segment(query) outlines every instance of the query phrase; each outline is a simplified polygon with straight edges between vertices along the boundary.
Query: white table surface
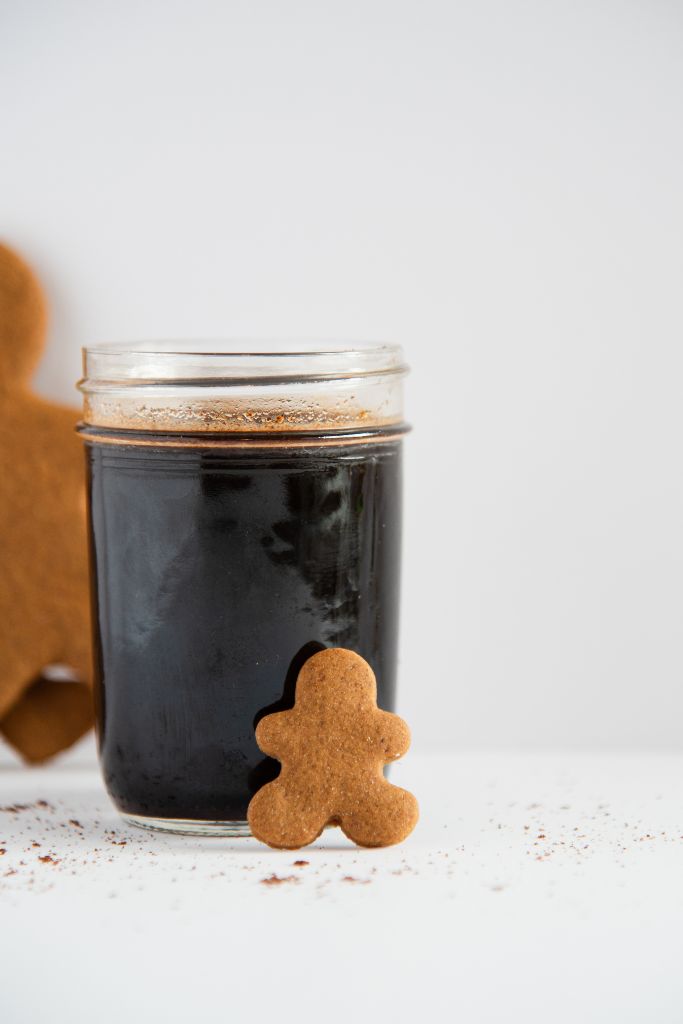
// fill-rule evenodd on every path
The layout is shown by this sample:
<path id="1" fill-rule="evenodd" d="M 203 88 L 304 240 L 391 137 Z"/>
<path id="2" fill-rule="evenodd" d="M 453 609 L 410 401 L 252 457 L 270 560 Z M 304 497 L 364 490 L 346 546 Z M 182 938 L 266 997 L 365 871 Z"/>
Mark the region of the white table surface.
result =
<path id="1" fill-rule="evenodd" d="M 88 744 L 50 767 L 27 770 L 3 754 L 0 765 L 0 1019 L 5 1024 L 76 1022 L 232 1020 L 449 1020 L 465 1022 L 682 1022 L 683 1018 L 683 755 L 410 755 L 394 769 L 393 780 L 415 791 L 423 814 L 414 835 L 403 846 L 377 851 L 356 850 L 335 829 L 314 846 L 297 853 L 271 851 L 252 840 L 199 839 L 152 834 L 123 825 L 108 802 Z"/>

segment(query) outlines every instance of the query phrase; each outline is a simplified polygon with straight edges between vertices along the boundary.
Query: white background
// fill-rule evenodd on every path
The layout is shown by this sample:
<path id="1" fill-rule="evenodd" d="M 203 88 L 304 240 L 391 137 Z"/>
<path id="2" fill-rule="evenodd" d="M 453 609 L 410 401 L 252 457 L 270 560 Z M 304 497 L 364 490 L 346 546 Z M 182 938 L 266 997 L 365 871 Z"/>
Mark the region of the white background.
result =
<path id="1" fill-rule="evenodd" d="M 90 341 L 194 335 L 398 340 L 410 360 L 407 531 L 400 707 L 421 747 L 681 747 L 683 577 L 681 447 L 681 278 L 683 270 L 683 8 L 675 0 L 419 2 L 61 2 L 48 0 L 0 6 L 0 231 L 33 263 L 45 283 L 53 311 L 49 347 L 35 384 L 42 394 L 74 402 L 80 345 Z"/>

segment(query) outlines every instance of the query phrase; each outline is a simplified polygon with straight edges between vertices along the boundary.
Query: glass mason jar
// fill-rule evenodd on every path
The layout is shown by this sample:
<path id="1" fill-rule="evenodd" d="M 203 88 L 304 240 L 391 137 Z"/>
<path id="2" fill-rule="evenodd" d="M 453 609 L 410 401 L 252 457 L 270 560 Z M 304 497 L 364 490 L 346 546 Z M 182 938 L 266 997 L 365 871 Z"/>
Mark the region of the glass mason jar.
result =
<path id="1" fill-rule="evenodd" d="M 194 834 L 247 835 L 246 810 L 253 792 L 278 774 L 279 764 L 261 755 L 253 731 L 262 715 L 292 706 L 296 677 L 306 658 L 326 646 L 348 647 L 364 656 L 377 675 L 379 706 L 393 710 L 397 660 L 401 511 L 402 388 L 407 369 L 398 346 L 272 353 L 190 350 L 201 346 L 98 346 L 84 350 L 82 435 L 87 463 L 98 742 L 105 783 L 123 818 L 138 825 Z"/>

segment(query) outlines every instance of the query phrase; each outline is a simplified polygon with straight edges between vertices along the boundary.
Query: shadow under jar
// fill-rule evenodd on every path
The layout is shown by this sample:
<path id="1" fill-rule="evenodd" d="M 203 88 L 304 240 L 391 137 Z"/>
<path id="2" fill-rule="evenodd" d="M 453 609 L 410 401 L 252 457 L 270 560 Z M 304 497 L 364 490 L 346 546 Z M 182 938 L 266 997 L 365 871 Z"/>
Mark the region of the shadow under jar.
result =
<path id="1" fill-rule="evenodd" d="M 254 791 L 278 774 L 279 764 L 260 753 L 253 736 L 262 715 L 293 706 L 295 677 L 308 656 L 325 647 L 344 646 L 363 655 L 377 675 L 379 706 L 393 711 L 397 661 L 401 511 L 402 387 L 406 369 L 398 346 L 281 353 L 191 351 L 189 346 L 97 346 L 84 350 L 84 415 L 79 429 L 86 448 L 95 661 L 95 689 L 100 759 L 107 789 L 124 818 L 142 826 L 194 834 L 247 835 L 246 810 Z"/>

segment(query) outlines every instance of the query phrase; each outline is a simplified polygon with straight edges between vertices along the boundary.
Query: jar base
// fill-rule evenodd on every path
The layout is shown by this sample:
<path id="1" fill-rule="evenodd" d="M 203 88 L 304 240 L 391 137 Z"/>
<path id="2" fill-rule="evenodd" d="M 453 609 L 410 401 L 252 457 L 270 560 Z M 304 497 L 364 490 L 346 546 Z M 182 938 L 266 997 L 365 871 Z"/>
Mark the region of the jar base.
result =
<path id="1" fill-rule="evenodd" d="M 127 823 L 148 830 L 192 836 L 227 837 L 229 838 L 248 837 L 252 835 L 247 821 L 242 820 L 224 821 L 181 819 L 170 819 L 121 813 L 122 819 Z"/>

